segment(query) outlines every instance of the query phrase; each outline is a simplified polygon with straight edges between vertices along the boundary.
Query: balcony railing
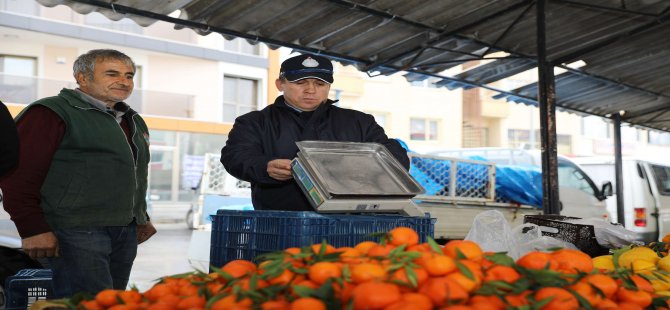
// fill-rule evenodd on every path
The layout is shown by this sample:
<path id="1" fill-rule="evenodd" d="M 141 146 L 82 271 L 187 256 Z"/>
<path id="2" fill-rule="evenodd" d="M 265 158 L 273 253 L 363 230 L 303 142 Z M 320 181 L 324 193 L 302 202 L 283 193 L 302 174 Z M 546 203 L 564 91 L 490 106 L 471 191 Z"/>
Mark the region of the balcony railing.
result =
<path id="1" fill-rule="evenodd" d="M 11 75 L 0 73 L 0 100 L 6 103 L 28 104 L 42 98 L 57 95 L 63 87 L 73 89 L 77 87 L 76 83 L 72 82 L 32 77 Z M 133 93 L 126 101 L 135 110 L 144 115 L 149 115 L 164 116 L 186 118 L 193 118 L 195 97 L 192 95 L 172 93 L 158 91 L 146 90 L 136 88 Z"/>

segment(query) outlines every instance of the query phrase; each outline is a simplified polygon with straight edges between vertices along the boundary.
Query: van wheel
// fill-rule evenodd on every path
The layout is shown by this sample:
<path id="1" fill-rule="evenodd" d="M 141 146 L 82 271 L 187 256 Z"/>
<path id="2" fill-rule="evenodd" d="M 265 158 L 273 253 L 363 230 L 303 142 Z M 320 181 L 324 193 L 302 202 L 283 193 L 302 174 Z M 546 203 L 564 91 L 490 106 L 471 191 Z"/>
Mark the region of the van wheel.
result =
<path id="1" fill-rule="evenodd" d="M 190 208 L 187 212 L 185 219 L 186 224 L 188 228 L 192 230 L 194 229 L 193 214 L 193 210 L 191 209 Z"/>

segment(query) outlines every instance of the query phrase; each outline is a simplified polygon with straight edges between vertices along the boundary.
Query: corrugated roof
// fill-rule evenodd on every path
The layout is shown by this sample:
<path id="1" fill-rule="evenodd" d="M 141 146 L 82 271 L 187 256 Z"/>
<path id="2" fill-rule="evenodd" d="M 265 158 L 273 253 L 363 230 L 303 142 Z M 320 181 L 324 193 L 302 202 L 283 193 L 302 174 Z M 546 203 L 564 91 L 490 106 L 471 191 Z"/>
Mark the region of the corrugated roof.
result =
<path id="1" fill-rule="evenodd" d="M 503 90 L 492 87 L 491 83 L 535 66 L 536 44 L 536 30 L 535 1 L 529 0 L 254 0 L 247 1 L 229 0 L 121 0 L 109 1 L 83 0 L 36 0 L 47 7 L 65 3 L 79 13 L 98 11 L 115 20 L 128 16 L 145 27 L 157 19 L 177 23 L 177 28 L 191 27 L 201 34 L 220 33 L 227 38 L 242 37 L 253 43 L 263 42 L 272 47 L 285 46 L 308 52 L 319 52 L 371 74 L 389 74 L 406 70 L 408 80 L 420 80 L 430 76 L 442 78 L 438 85 L 452 88 L 481 86 L 500 91 L 499 97 L 535 105 L 536 85 L 530 85 L 513 90 Z M 622 120 L 635 125 L 670 131 L 670 53 L 669 0 L 552 0 L 547 3 L 546 24 L 547 60 L 559 65 L 581 60 L 587 65 L 556 77 L 556 105 L 562 109 L 601 116 L 624 110 Z M 495 59 L 454 76 L 445 75 L 445 71 L 469 60 Z M 493 54 L 506 51 L 507 59 L 496 59 Z M 166 16 L 179 9 L 181 16 L 177 19 Z"/>

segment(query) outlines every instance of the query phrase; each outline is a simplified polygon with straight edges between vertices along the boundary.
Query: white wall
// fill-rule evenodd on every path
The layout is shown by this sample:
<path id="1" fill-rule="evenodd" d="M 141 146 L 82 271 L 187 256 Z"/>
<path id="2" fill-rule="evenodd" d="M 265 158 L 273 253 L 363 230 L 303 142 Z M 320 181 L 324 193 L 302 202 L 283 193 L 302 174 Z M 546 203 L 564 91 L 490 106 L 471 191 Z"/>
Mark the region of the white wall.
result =
<path id="1" fill-rule="evenodd" d="M 365 78 L 360 97 L 342 101 L 341 106 L 349 107 L 369 113 L 384 113 L 386 117 L 385 125 L 388 137 L 401 138 L 414 150 L 421 152 L 450 148 L 460 147 L 462 139 L 462 91 L 450 91 L 445 88 L 433 88 L 412 86 L 400 73 L 389 77 L 380 77 Z M 438 121 L 438 141 L 414 141 L 409 139 L 410 129 L 410 118 L 424 118 Z"/>

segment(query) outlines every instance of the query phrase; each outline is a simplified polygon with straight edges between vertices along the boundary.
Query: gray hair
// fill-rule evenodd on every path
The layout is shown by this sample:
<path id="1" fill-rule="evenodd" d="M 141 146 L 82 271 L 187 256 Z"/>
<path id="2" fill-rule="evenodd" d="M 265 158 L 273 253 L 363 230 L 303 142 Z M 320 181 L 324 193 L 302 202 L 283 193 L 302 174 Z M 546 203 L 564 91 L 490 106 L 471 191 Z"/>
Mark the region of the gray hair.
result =
<path id="1" fill-rule="evenodd" d="M 133 71 L 136 71 L 136 67 L 132 59 L 125 54 L 119 51 L 111 49 L 94 49 L 96 50 L 91 50 L 86 53 L 79 56 L 75 61 L 73 67 L 73 74 L 76 80 L 78 74 L 81 73 L 85 75 L 88 80 L 93 80 L 95 65 L 98 60 L 104 60 L 108 59 L 119 60 L 125 63 L 133 68 Z"/>

